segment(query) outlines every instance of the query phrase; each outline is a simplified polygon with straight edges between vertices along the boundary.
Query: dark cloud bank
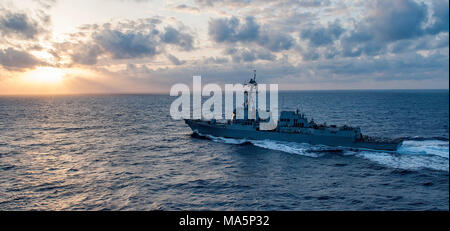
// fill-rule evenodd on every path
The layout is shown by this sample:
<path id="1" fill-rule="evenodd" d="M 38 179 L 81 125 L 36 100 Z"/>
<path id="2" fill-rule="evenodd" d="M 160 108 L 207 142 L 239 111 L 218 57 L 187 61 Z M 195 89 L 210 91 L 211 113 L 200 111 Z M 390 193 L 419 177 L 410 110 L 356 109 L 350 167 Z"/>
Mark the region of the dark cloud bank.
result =
<path id="1" fill-rule="evenodd" d="M 193 35 L 184 28 L 176 28 L 172 26 L 166 26 L 162 29 L 157 29 L 157 25 L 161 21 L 153 19 L 144 19 L 146 20 L 133 21 L 112 27 L 109 23 L 101 26 L 95 26 L 96 29 L 90 34 L 90 41 L 87 43 L 70 44 L 74 47 L 80 47 L 76 50 L 85 51 L 82 53 L 75 53 L 71 54 L 73 62 L 77 64 L 92 65 L 96 64 L 98 56 L 103 55 L 115 60 L 126 59 L 151 58 L 161 54 L 167 54 L 165 47 L 169 45 L 179 50 L 184 51 L 189 51 L 194 50 L 194 40 Z M 167 55 L 172 62 L 177 65 L 184 64 L 179 60 L 175 56 L 168 54 Z"/>

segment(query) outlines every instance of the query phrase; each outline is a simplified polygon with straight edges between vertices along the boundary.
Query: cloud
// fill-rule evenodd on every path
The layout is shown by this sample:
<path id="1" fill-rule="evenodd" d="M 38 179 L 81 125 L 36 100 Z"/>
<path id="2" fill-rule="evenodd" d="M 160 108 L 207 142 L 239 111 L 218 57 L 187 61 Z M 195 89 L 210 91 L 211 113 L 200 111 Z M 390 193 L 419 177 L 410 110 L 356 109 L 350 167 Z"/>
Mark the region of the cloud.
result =
<path id="1" fill-rule="evenodd" d="M 56 0 L 35 0 L 35 2 L 37 2 L 42 8 L 47 9 L 51 8 L 52 7 L 56 4 Z"/>
<path id="2" fill-rule="evenodd" d="M 161 19 L 150 18 L 131 21 L 130 20 L 120 21 L 116 24 L 106 23 L 102 25 L 92 24 L 81 25 L 78 32 L 74 33 L 71 37 L 79 42 L 67 42 L 57 45 L 59 52 L 70 56 L 74 64 L 93 65 L 97 64 L 97 60 L 100 56 L 106 58 L 103 60 L 107 61 L 111 59 L 115 60 L 128 59 L 153 58 L 161 54 L 166 54 L 166 47 L 170 46 L 181 51 L 190 51 L 195 49 L 194 44 L 194 38 L 190 33 L 188 28 L 181 24 L 176 27 L 167 24 L 164 28 L 160 28 L 162 23 Z"/>
<path id="3" fill-rule="evenodd" d="M 373 39 L 378 41 L 389 42 L 414 38 L 430 34 L 436 34 L 440 32 L 448 32 L 448 22 L 449 18 L 448 9 L 448 1 L 442 0 L 437 0 L 431 1 L 432 5 L 431 10 L 428 5 L 422 2 L 417 2 L 413 0 L 405 0 L 387 1 L 377 0 L 368 5 L 368 16 L 360 23 L 356 27 L 352 32 L 349 38 L 355 41 L 360 40 L 360 41 Z M 432 13 L 429 16 L 428 12 Z"/>
<path id="4" fill-rule="evenodd" d="M 259 0 L 195 0 L 196 4 L 200 7 L 218 7 L 218 6 L 231 8 L 235 8 L 245 6 L 259 6 L 265 4 L 270 4 L 276 6 L 288 6 L 292 7 L 293 6 L 310 8 L 311 7 L 323 7 L 327 6 L 331 4 L 330 0 L 281 0 L 277 1 Z"/>
<path id="5" fill-rule="evenodd" d="M 433 1 L 432 2 L 432 19 L 431 17 L 432 22 L 430 26 L 426 29 L 427 33 L 434 34 L 441 32 L 449 32 L 449 1 L 447 0 L 435 0 Z"/>
<path id="6" fill-rule="evenodd" d="M 230 7 L 233 6 L 246 5 L 256 1 L 254 0 L 195 0 L 196 4 L 201 7 L 212 7 L 218 5 L 225 5 Z"/>
<path id="7" fill-rule="evenodd" d="M 75 46 L 74 53 L 71 54 L 71 58 L 74 63 L 76 63 L 86 65 L 96 65 L 98 56 L 102 54 L 103 50 L 99 45 L 95 44 L 79 44 Z M 54 56 L 58 57 L 57 53 L 53 53 Z"/>
<path id="8" fill-rule="evenodd" d="M 239 19 L 235 17 L 228 18 L 214 19 L 209 22 L 209 28 L 208 32 L 210 36 L 214 41 L 219 43 L 224 42 L 229 42 L 231 43 L 241 41 L 254 41 L 258 38 L 259 34 L 259 25 L 255 22 L 253 17 L 245 17 L 245 23 L 241 24 Z"/>
<path id="9" fill-rule="evenodd" d="M 232 58 L 233 62 L 237 63 L 246 62 L 252 62 L 258 60 L 265 60 L 272 61 L 276 59 L 276 56 L 274 55 L 269 51 L 264 49 L 260 49 L 256 50 L 245 48 L 238 49 L 234 48 L 230 48 L 226 50 L 226 53 L 232 56 Z"/>
<path id="10" fill-rule="evenodd" d="M 310 61 L 297 64 L 293 64 L 280 59 L 265 63 L 232 62 L 225 65 L 213 65 L 205 60 L 212 60 L 206 57 L 203 62 L 199 62 L 194 65 L 185 65 L 174 68 L 163 68 L 149 69 L 139 68 L 140 75 L 136 72 L 127 71 L 122 74 L 136 77 L 136 81 L 142 81 L 142 85 L 152 84 L 156 79 L 160 85 L 168 86 L 178 82 L 191 83 L 193 74 L 204 76 L 204 82 L 227 83 L 241 82 L 251 75 L 251 70 L 257 69 L 259 82 L 266 83 L 277 83 L 285 86 L 298 87 L 306 84 L 320 88 L 324 84 L 330 87 L 334 85 L 342 87 L 349 86 L 356 86 L 363 89 L 366 83 L 371 82 L 380 88 L 386 88 L 396 81 L 413 82 L 418 81 L 439 82 L 448 81 L 448 55 L 437 53 L 429 56 L 404 54 L 396 56 L 387 56 L 379 58 L 369 57 L 348 58 Z M 401 84 L 394 86 L 401 88 Z"/>
<path id="11" fill-rule="evenodd" d="M 176 57 L 172 55 L 168 54 L 167 57 L 174 65 L 181 65 L 185 63 L 187 62 L 185 61 L 181 61 Z"/>
<path id="12" fill-rule="evenodd" d="M 181 4 L 174 7 L 175 10 L 190 12 L 193 13 L 198 13 L 200 12 L 199 8 L 191 6 L 185 5 L 187 4 Z"/>
<path id="13" fill-rule="evenodd" d="M 34 39 L 45 31 L 39 24 L 39 22 L 30 18 L 24 13 L 15 13 L 8 11 L 0 11 L 0 32 L 3 36 L 12 37 L 17 37 L 27 39 Z"/>
<path id="14" fill-rule="evenodd" d="M 335 23 L 330 24 L 326 27 L 318 26 L 315 27 L 302 29 L 300 33 L 301 38 L 308 40 L 311 45 L 316 46 L 320 46 L 327 45 L 332 43 L 339 38 L 344 31 L 344 30 L 338 21 L 333 22 Z"/>
<path id="15" fill-rule="evenodd" d="M 424 26 L 427 19 L 427 5 L 411 0 L 384 1 L 378 0 L 370 3 L 366 6 L 367 12 L 367 16 L 357 23 L 353 29 L 349 29 L 340 41 L 341 47 L 341 55 L 345 57 L 357 57 L 363 55 L 373 56 L 383 54 L 388 52 L 388 45 L 399 41 L 417 38 L 425 34 Z"/>
<path id="16" fill-rule="evenodd" d="M 391 44 L 388 48 L 388 51 L 395 54 L 397 53 L 412 52 L 423 50 L 433 50 L 448 47 L 449 43 L 449 39 L 448 34 L 442 33 L 436 35 L 429 35 L 416 39 L 401 40 Z"/>
<path id="17" fill-rule="evenodd" d="M 293 2 L 297 2 L 298 5 L 304 7 L 322 7 L 330 5 L 330 0 L 301 0 L 299 1 L 290 1 Z"/>
<path id="18" fill-rule="evenodd" d="M 448 47 L 448 8 L 443 8 L 449 4 L 441 0 L 435 0 L 428 4 L 411 0 L 384 1 L 378 0 L 372 2 L 364 3 L 364 17 L 353 21 L 353 26 L 344 27 L 339 19 L 325 26 L 314 22 L 302 27 L 300 34 L 300 38 L 307 41 L 308 47 L 301 46 L 299 50 L 304 60 L 316 60 L 322 57 L 329 59 L 345 57 L 374 56 L 382 55 L 392 53 L 407 52 L 415 52 L 419 50 L 430 50 Z"/>
<path id="19" fill-rule="evenodd" d="M 204 58 L 203 63 L 208 64 L 224 64 L 229 62 L 228 58 L 224 57 L 209 57 L 205 59 Z"/>
<path id="20" fill-rule="evenodd" d="M 320 54 L 319 53 L 316 49 L 309 47 L 306 49 L 300 49 L 300 52 L 302 56 L 302 59 L 306 61 L 316 60 L 320 58 Z"/>
<path id="21" fill-rule="evenodd" d="M 436 53 L 427 57 L 417 54 L 404 54 L 396 56 L 388 56 L 381 58 L 366 57 L 364 58 L 357 58 L 323 61 L 312 64 L 310 68 L 312 68 L 318 72 L 325 72 L 329 75 L 338 76 L 338 78 L 344 78 L 344 76 L 355 78 L 363 78 L 359 81 L 363 81 L 366 79 L 370 79 L 379 81 L 400 80 L 438 79 L 449 78 L 446 74 L 448 71 L 448 56 L 444 54 Z"/>
<path id="22" fill-rule="evenodd" d="M 94 34 L 93 37 L 94 42 L 102 47 L 105 51 L 111 55 L 113 59 L 127 59 L 131 58 L 152 57 L 161 52 L 158 41 L 158 32 L 151 32 L 147 33 L 131 31 L 124 32 L 117 30 L 112 30 L 106 29 Z"/>
<path id="23" fill-rule="evenodd" d="M 273 52 L 277 52 L 290 49 L 294 45 L 295 41 L 288 33 L 284 33 L 275 29 L 276 28 L 269 29 L 269 26 L 265 27 L 265 25 L 261 26 L 256 22 L 254 17 L 248 16 L 242 24 L 237 17 L 213 19 L 209 21 L 208 33 L 210 37 L 214 42 L 228 44 L 228 45 L 236 43 L 247 44 L 254 44 L 260 46 Z M 244 54 L 244 56 L 249 58 L 244 58 L 241 60 L 251 60 L 250 56 Z M 248 53 L 249 52 L 244 52 L 243 54 Z"/>
<path id="24" fill-rule="evenodd" d="M 272 51 L 276 52 L 284 50 L 289 50 L 295 43 L 294 39 L 289 34 L 283 33 L 279 31 L 274 31 L 267 29 L 269 30 L 265 30 L 261 33 L 257 42 L 260 46 L 267 48 Z"/>
<path id="25" fill-rule="evenodd" d="M 32 68 L 38 65 L 43 64 L 42 62 L 32 55 L 24 51 L 17 50 L 13 48 L 9 47 L 9 48 L 1 50 L 0 51 L 0 65 L 4 68 L 10 71 L 20 71 L 25 69 Z"/>
<path id="26" fill-rule="evenodd" d="M 193 38 L 191 34 L 182 32 L 181 31 L 176 29 L 171 26 L 166 26 L 165 30 L 161 36 L 162 41 L 168 44 L 172 44 L 176 45 L 184 50 L 189 51 L 193 49 Z"/>
<path id="27" fill-rule="evenodd" d="M 427 12 L 427 5 L 411 0 L 402 0 L 390 1 L 376 0 L 370 6 L 369 15 L 366 20 L 367 25 L 362 25 L 369 27 L 367 28 L 376 39 L 388 41 L 392 41 L 410 38 L 416 36 L 420 36 L 423 32 L 422 26 L 426 20 Z M 364 27 L 363 32 L 367 32 Z"/>

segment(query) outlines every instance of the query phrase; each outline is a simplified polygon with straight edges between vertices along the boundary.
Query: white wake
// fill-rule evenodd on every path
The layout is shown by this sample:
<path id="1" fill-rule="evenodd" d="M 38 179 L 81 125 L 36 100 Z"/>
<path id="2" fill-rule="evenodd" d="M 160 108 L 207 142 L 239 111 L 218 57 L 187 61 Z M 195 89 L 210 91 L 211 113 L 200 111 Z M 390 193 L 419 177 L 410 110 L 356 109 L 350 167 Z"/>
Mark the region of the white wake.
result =
<path id="1" fill-rule="evenodd" d="M 449 172 L 449 141 L 434 140 L 405 140 L 396 152 L 388 152 L 364 150 L 358 151 L 342 149 L 342 155 L 354 155 L 361 158 L 367 159 L 388 167 L 409 170 L 416 170 L 425 168 Z M 217 137 L 207 135 L 205 136 L 216 142 L 231 144 L 242 144 L 247 142 L 259 147 L 289 153 L 316 158 L 324 155 L 328 152 L 335 152 L 336 148 L 329 147 L 321 145 L 312 145 L 304 143 L 287 142 L 267 140 L 257 140 L 237 139 Z"/>

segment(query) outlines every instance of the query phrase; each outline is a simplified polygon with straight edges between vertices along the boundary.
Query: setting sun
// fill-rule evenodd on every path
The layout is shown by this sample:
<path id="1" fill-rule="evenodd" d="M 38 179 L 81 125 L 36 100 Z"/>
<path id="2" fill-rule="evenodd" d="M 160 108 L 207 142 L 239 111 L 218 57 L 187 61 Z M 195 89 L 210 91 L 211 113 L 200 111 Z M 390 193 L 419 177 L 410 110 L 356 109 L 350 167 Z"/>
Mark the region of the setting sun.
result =
<path id="1" fill-rule="evenodd" d="M 50 67 L 39 67 L 35 69 L 30 71 L 29 71 L 24 74 L 23 80 L 27 82 L 32 82 L 38 84 L 53 84 L 58 83 L 62 81 L 64 76 L 66 73 L 66 71 L 62 69 Z"/>

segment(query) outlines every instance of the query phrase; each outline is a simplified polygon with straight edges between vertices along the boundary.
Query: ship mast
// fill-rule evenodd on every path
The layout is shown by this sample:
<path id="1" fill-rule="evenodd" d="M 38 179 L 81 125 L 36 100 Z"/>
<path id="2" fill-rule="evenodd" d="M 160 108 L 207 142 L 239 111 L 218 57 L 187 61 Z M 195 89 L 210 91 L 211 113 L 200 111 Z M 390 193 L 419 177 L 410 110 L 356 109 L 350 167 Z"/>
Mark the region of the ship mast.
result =
<path id="1" fill-rule="evenodd" d="M 248 83 L 244 84 L 245 89 L 244 92 L 244 105 L 243 103 L 244 108 L 244 112 L 247 116 L 243 117 L 246 119 L 248 118 L 252 119 L 256 119 L 257 95 L 257 91 L 256 74 L 256 70 L 253 70 L 253 76 Z"/>

